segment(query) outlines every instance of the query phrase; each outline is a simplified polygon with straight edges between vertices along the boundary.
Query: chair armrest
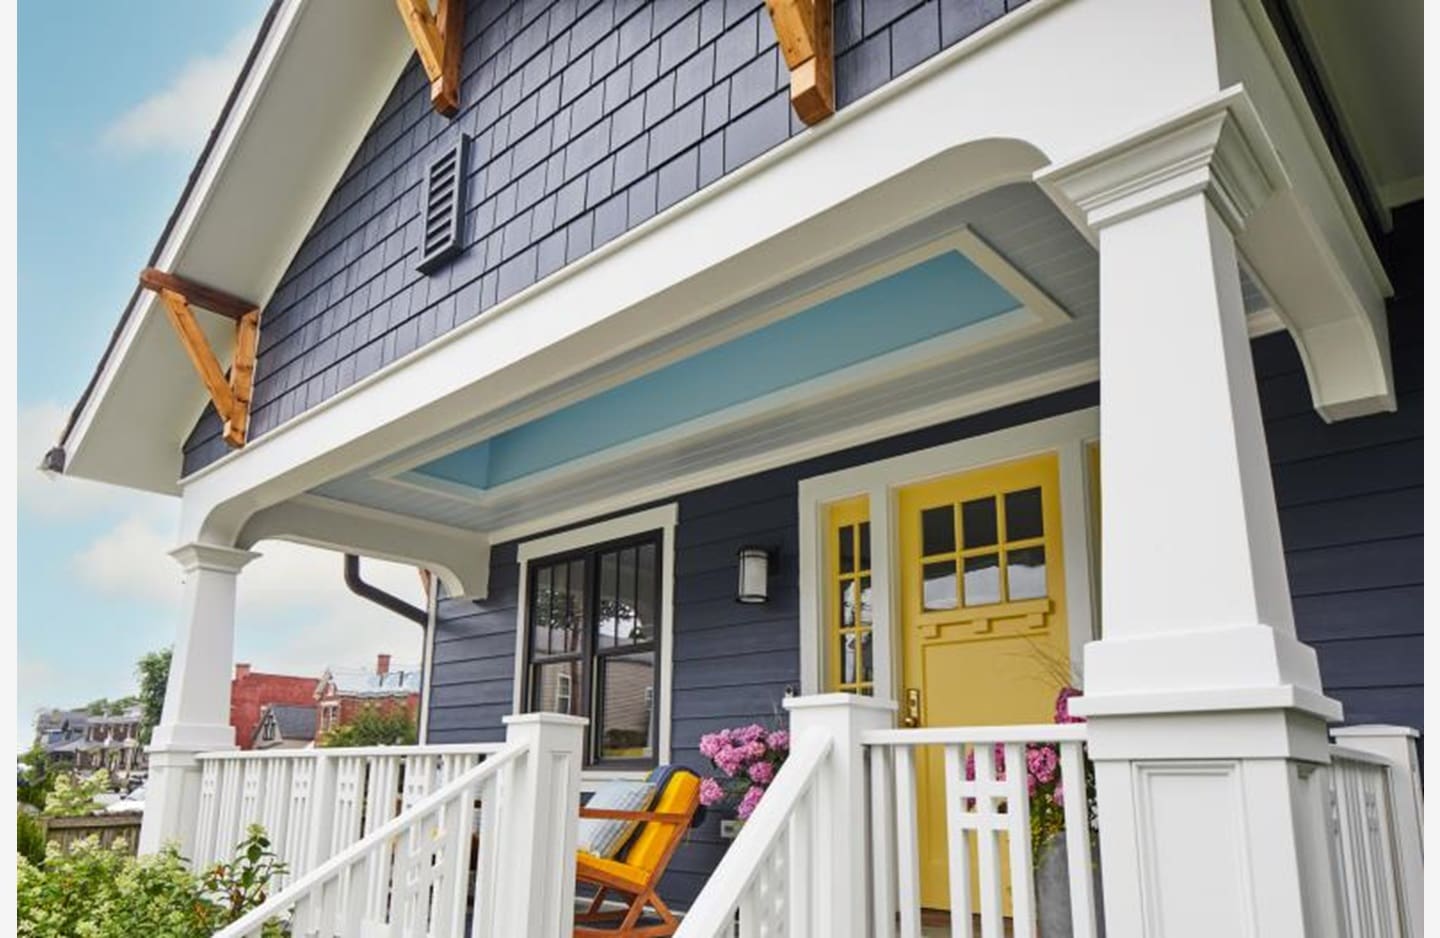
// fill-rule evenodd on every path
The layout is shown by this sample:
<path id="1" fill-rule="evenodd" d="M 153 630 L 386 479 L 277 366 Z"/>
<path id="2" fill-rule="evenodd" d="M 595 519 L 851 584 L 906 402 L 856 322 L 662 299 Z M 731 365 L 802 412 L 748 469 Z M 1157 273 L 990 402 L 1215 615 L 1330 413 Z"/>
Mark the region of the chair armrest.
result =
<path id="1" fill-rule="evenodd" d="M 610 809 L 587 808 L 582 806 L 579 812 L 579 817 L 593 819 L 633 820 L 644 822 L 654 822 L 672 824 L 688 824 L 690 820 L 690 815 L 682 813 L 663 813 L 643 811 L 629 811 Z"/>

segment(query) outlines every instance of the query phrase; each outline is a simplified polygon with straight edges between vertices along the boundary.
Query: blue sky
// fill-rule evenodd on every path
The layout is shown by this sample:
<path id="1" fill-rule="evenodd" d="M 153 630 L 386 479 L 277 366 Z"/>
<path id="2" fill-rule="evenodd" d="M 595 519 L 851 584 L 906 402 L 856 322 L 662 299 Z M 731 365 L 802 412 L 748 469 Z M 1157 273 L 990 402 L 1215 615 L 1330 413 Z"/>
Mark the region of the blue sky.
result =
<path id="1" fill-rule="evenodd" d="M 92 0 L 82 6 L 37 2 L 20 4 L 18 87 L 18 419 L 19 742 L 28 746 L 33 711 L 40 706 L 73 705 L 133 691 L 133 663 L 143 652 L 171 644 L 179 619 L 179 570 L 164 553 L 174 545 L 178 501 L 75 480 L 47 480 L 34 469 L 83 389 L 174 203 L 264 13 L 264 0 L 126 0 L 122 3 Z M 418 661 L 419 629 L 344 592 L 337 555 L 283 543 L 260 545 L 263 556 L 242 574 L 236 657 L 264 670 L 314 674 L 326 664 L 363 664 L 379 651 Z M 366 576 L 418 600 L 415 571 L 376 563 Z"/>

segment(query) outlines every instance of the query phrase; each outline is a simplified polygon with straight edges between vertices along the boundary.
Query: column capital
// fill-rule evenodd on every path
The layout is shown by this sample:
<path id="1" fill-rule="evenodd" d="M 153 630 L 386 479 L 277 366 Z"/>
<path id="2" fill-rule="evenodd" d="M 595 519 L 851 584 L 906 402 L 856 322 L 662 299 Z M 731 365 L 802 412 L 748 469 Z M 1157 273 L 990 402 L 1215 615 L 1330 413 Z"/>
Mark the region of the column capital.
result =
<path id="1" fill-rule="evenodd" d="M 1234 234 L 1243 231 L 1250 216 L 1273 194 L 1290 187 L 1290 181 L 1247 93 L 1237 85 L 1190 109 L 1089 154 L 1036 172 L 1035 179 L 1083 230 L 1093 231 L 1192 194 L 1203 192 Z"/>
<path id="2" fill-rule="evenodd" d="M 261 556 L 259 553 L 235 548 L 199 543 L 189 543 L 176 548 L 170 552 L 170 556 L 178 562 L 187 574 L 197 569 L 201 569 L 225 573 L 238 573 L 245 565 Z"/>

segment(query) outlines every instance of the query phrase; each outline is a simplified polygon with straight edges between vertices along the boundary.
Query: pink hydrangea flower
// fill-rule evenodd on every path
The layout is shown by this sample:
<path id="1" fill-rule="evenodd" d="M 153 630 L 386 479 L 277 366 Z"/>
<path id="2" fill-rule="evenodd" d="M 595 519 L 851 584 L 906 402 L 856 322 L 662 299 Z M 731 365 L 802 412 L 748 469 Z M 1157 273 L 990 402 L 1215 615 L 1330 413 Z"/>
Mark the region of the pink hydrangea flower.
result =
<path id="1" fill-rule="evenodd" d="M 717 753 L 721 751 L 728 744 L 723 731 L 702 735 L 699 742 L 699 752 L 708 759 L 714 759 Z"/>
<path id="2" fill-rule="evenodd" d="M 769 734 L 765 741 L 771 750 L 788 751 L 790 744 L 789 732 L 783 730 L 779 730 Z"/>
<path id="3" fill-rule="evenodd" d="M 737 808 L 737 817 L 743 820 L 749 818 L 765 793 L 765 786 L 756 784 L 747 790 Z"/>
<path id="4" fill-rule="evenodd" d="M 1072 716 L 1069 709 L 1069 701 L 1075 697 L 1082 696 L 1082 692 L 1075 688 L 1066 686 L 1060 689 L 1056 699 L 1055 707 L 1054 722 L 1058 724 L 1079 723 L 1085 722 L 1084 717 Z"/>
<path id="5" fill-rule="evenodd" d="M 743 743 L 751 743 L 765 738 L 767 734 L 765 728 L 759 724 L 750 724 L 735 731 L 735 735 L 736 741 Z"/>
<path id="6" fill-rule="evenodd" d="M 747 759 L 753 760 L 762 758 L 766 753 L 767 749 L 762 737 L 758 738 L 749 741 L 744 745 L 743 750 L 744 754 Z"/>
<path id="7" fill-rule="evenodd" d="M 1004 745 L 997 742 L 994 746 L 994 756 L 995 776 L 997 780 L 1005 780 L 1005 764 Z M 973 748 L 966 756 L 965 771 L 967 780 L 975 780 L 975 756 Z"/>
<path id="8" fill-rule="evenodd" d="M 1056 805 L 1063 807 L 1064 805 L 1064 801 L 1063 780 L 1059 783 L 1057 783 L 1052 793 L 1052 798 Z"/>
<path id="9" fill-rule="evenodd" d="M 1048 784 L 1055 780 L 1058 767 L 1058 757 L 1053 747 L 1048 745 L 1039 745 L 1027 749 L 1026 757 L 1028 774 L 1039 784 Z"/>
<path id="10" fill-rule="evenodd" d="M 712 806 L 722 801 L 725 797 L 724 789 L 715 779 L 706 777 L 701 781 L 699 789 L 699 799 L 702 805 Z"/>
<path id="11" fill-rule="evenodd" d="M 774 766 L 768 762 L 759 762 L 750 766 L 747 772 L 748 776 L 752 782 L 764 785 L 768 785 L 774 778 L 775 773 Z"/>

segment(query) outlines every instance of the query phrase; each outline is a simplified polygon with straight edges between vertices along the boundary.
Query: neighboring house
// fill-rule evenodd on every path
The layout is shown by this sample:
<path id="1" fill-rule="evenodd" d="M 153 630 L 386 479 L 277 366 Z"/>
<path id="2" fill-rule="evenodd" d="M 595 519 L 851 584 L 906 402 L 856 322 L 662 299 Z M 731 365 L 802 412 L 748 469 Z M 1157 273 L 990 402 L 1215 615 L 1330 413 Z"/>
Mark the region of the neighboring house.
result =
<path id="1" fill-rule="evenodd" d="M 229 725 L 234 728 L 234 744 L 243 749 L 254 748 L 253 742 L 265 708 L 272 705 L 314 706 L 315 678 L 255 672 L 248 663 L 236 663 L 231 681 Z"/>
<path id="2" fill-rule="evenodd" d="M 107 770 L 119 778 L 127 778 L 133 773 L 143 773 L 147 766 L 146 755 L 140 737 L 141 709 L 136 705 L 116 714 L 92 714 L 84 710 L 49 710 L 41 712 L 36 719 L 37 740 L 44 748 L 49 759 L 84 771 Z"/>
<path id="3" fill-rule="evenodd" d="M 79 761 L 79 748 L 86 743 L 88 725 L 91 718 L 87 710 L 48 709 L 40 712 L 36 718 L 36 741 L 44 750 L 48 761 L 64 765 L 76 765 Z"/>
<path id="4" fill-rule="evenodd" d="M 372 707 L 381 713 L 404 709 L 413 720 L 417 715 L 420 700 L 421 674 L 418 665 L 401 665 L 392 667 L 390 654 L 378 654 L 375 669 L 335 667 L 327 669 L 312 690 L 318 714 L 319 732 L 323 733 L 351 721 L 362 707 Z"/>
<path id="5" fill-rule="evenodd" d="M 316 739 L 317 711 L 315 706 L 302 706 L 277 704 L 263 706 L 261 715 L 248 748 L 259 750 L 272 749 L 292 749 L 307 748 L 313 745 Z"/>
<path id="6" fill-rule="evenodd" d="M 986 935 L 1028 912 L 1022 742 L 1046 737 L 1060 684 L 1084 685 L 1066 755 L 1093 757 L 1107 934 L 1350 934 L 1362 912 L 1391 923 L 1374 933 L 1418 934 L 1420 829 L 1413 740 L 1423 732 L 1423 318 L 1420 4 L 1245 0 L 498 2 L 440 0 L 440 22 L 382 0 L 278 0 L 96 372 L 46 467 L 180 498 L 185 607 L 141 847 L 209 836 L 238 810 L 238 760 L 205 752 L 233 745 L 218 692 L 231 666 L 237 579 L 265 539 L 288 539 L 433 570 L 424 659 L 420 723 L 428 758 L 511 739 L 510 759 L 555 746 L 554 760 L 504 776 L 533 786 L 506 831 L 585 786 L 673 763 L 704 770 L 698 739 L 721 725 L 791 722 L 803 759 L 731 845 L 715 811 L 681 845 L 659 889 L 711 935 L 730 932 L 735 908 L 776 907 L 813 871 L 812 933 L 844 937 L 962 911 L 972 896 L 947 870 L 969 860 L 972 830 Z M 336 786 L 314 831 L 358 830 L 358 761 L 296 778 Z M 501 864 L 557 863 L 572 810 Z M 317 695 L 320 729 L 343 719 L 349 679 L 330 671 Z M 992 774 L 989 740 L 1010 744 L 1011 777 L 964 779 L 966 755 Z M 315 850 L 294 858 L 294 888 L 322 897 Z M 494 893 L 506 916 L 565 876 Z M 1073 839 L 1070 886 L 1083 915 L 1087 851 Z M 324 870 L 376 859 L 356 835 Z M 407 801 L 411 844 L 434 818 Z M 368 811 L 396 810 L 387 788 Z"/>

